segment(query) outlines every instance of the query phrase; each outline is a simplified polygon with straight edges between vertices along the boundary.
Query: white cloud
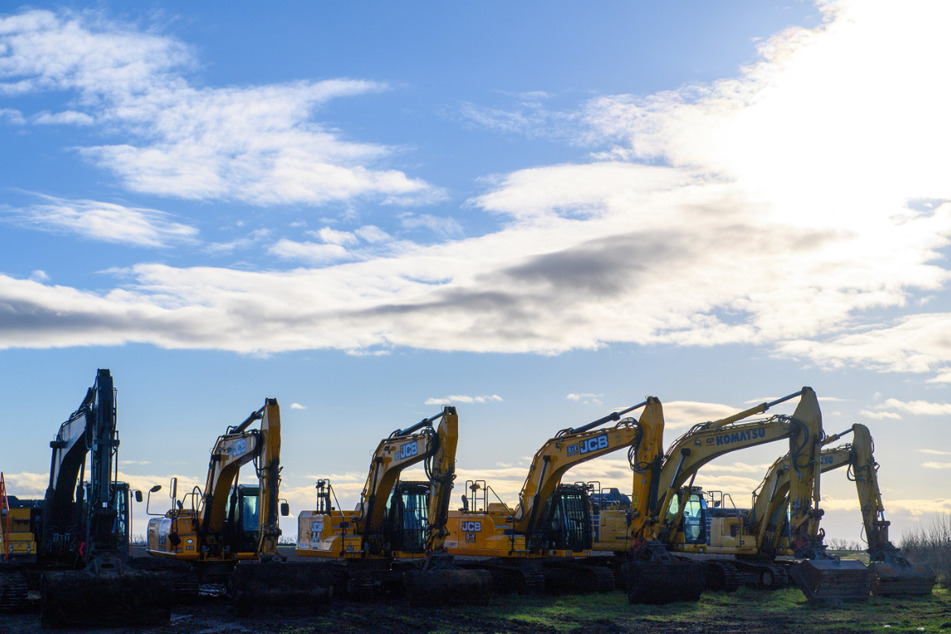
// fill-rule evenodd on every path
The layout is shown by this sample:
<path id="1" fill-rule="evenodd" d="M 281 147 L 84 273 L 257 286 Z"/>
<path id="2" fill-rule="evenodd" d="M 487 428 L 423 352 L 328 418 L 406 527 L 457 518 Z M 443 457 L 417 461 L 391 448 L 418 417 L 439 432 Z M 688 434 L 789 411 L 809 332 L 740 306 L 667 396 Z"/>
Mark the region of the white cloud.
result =
<path id="1" fill-rule="evenodd" d="M 268 253 L 286 259 L 302 260 L 310 263 L 315 264 L 348 258 L 349 254 L 346 248 L 338 244 L 334 244 L 307 242 L 298 242 L 287 239 L 282 239 L 268 248 Z"/>
<path id="2" fill-rule="evenodd" d="M 342 134 L 313 120 L 315 110 L 330 100 L 386 90 L 386 86 L 377 82 L 341 79 L 246 87 L 199 87 L 189 84 L 182 72 L 196 65 L 191 50 L 179 41 L 106 20 L 93 14 L 33 10 L 0 19 L 0 93 L 12 97 L 48 91 L 74 92 L 73 109 L 55 114 L 37 113 L 34 122 L 80 125 L 103 124 L 129 135 L 126 143 L 79 148 L 82 155 L 118 176 L 129 190 L 192 199 L 229 199 L 264 205 L 305 202 L 315 204 L 369 195 L 391 202 L 426 199 L 441 195 L 423 182 L 394 169 L 375 169 L 372 165 L 393 152 L 389 147 L 346 140 Z M 6 119 L 19 123 L 14 111 L 4 110 Z"/>
<path id="3" fill-rule="evenodd" d="M 904 401 L 894 398 L 890 398 L 861 413 L 872 418 L 901 418 L 900 412 L 913 415 L 936 416 L 944 416 L 951 415 L 951 403 L 938 403 L 923 401 Z"/>
<path id="4" fill-rule="evenodd" d="M 391 240 L 391 236 L 389 234 L 378 227 L 373 225 L 366 225 L 356 230 L 355 234 L 368 243 L 375 244 Z"/>
<path id="5" fill-rule="evenodd" d="M 620 342 L 698 346 L 743 343 L 829 367 L 851 363 L 883 371 L 934 373 L 943 382 L 951 365 L 946 314 L 936 305 L 950 278 L 943 256 L 951 241 L 951 157 L 951 128 L 946 123 L 942 60 L 951 58 L 951 41 L 944 35 L 946 4 L 903 6 L 901 21 L 887 2 L 842 2 L 816 30 L 792 29 L 763 42 L 761 61 L 720 82 L 651 96 L 619 95 L 595 98 L 570 120 L 584 120 L 587 132 L 576 139 L 594 150 L 590 162 L 536 167 L 498 176 L 468 207 L 496 215 L 503 226 L 493 233 L 426 246 L 389 243 L 384 232 L 365 227 L 352 233 L 368 243 L 387 242 L 387 252 L 358 252 L 338 243 L 278 241 L 270 253 L 323 268 L 266 273 L 142 264 L 125 271 L 121 290 L 100 294 L 0 276 L 0 318 L 17 326 L 0 332 L 0 346 L 90 345 L 99 342 L 145 341 L 159 346 L 220 348 L 245 352 L 330 348 L 370 353 L 402 346 L 438 350 L 556 353 Z M 130 49 L 122 68 L 147 49 L 153 61 L 97 88 L 89 57 L 105 32 L 42 11 L 4 23 L 22 41 L 0 68 L 7 95 L 55 87 L 79 92 L 83 111 L 135 132 L 134 145 L 87 148 L 87 155 L 120 172 L 132 188 L 193 197 L 232 196 L 252 202 L 322 201 L 369 193 L 385 197 L 431 194 L 434 189 L 398 173 L 367 168 L 390 149 L 349 142 L 312 121 L 312 111 L 330 99 L 385 89 L 371 82 L 309 82 L 252 88 L 199 90 L 186 84 L 178 69 L 192 60 L 185 48 L 169 39 L 147 38 Z M 39 32 L 58 41 L 68 23 L 86 39 L 63 69 L 24 52 Z M 664 404 L 670 428 L 734 413 L 731 407 L 683 402 Z M 449 217 L 406 215 L 401 222 L 450 233 L 458 230 Z M 263 130 L 251 142 L 247 129 Z"/>
<path id="6" fill-rule="evenodd" d="M 460 403 L 471 404 L 479 404 L 495 402 L 503 402 L 503 398 L 494 394 L 492 395 L 481 395 L 477 396 L 459 395 L 450 395 L 440 398 L 436 397 L 428 398 L 425 402 L 426 405 L 451 405 Z"/>
<path id="7" fill-rule="evenodd" d="M 933 469 L 951 469 L 951 462 L 936 462 L 931 461 L 927 462 L 924 462 L 922 466 L 926 468 Z"/>
<path id="8" fill-rule="evenodd" d="M 73 111 L 65 111 L 57 113 L 41 112 L 32 118 L 33 123 L 44 125 L 91 125 L 96 121 L 89 115 L 84 113 Z"/>
<path id="9" fill-rule="evenodd" d="M 26 123 L 26 121 L 21 112 L 18 110 L 6 108 L 0 108 L 0 120 L 5 120 L 12 124 L 18 125 L 22 125 Z"/>
<path id="10" fill-rule="evenodd" d="M 335 230 L 328 227 L 323 227 L 318 233 L 320 239 L 329 244 L 336 244 L 346 246 L 356 244 L 358 241 L 357 237 L 353 233 Z"/>
<path id="11" fill-rule="evenodd" d="M 570 393 L 566 395 L 566 399 L 584 404 L 589 404 L 602 405 L 603 393 Z"/>
<path id="12" fill-rule="evenodd" d="M 172 216 L 158 210 L 131 207 L 91 200 L 69 200 L 45 196 L 43 202 L 14 211 L 9 220 L 18 224 L 43 230 L 75 234 L 93 240 L 146 247 L 164 247 L 174 243 L 193 243 L 199 234 L 196 228 L 172 221 Z"/>
<path id="13" fill-rule="evenodd" d="M 933 455 L 944 455 L 951 456 L 951 451 L 943 451 L 931 449 L 918 449 L 919 452 L 928 454 Z"/>
<path id="14" fill-rule="evenodd" d="M 457 221 L 452 218 L 446 217 L 439 217 L 428 214 L 418 214 L 406 213 L 401 216 L 401 225 L 405 228 L 410 229 L 423 227 L 441 236 L 459 236 L 463 234 L 463 228 Z"/>
<path id="15" fill-rule="evenodd" d="M 295 402 L 290 405 L 290 409 L 295 410 L 305 410 L 308 408 L 307 407 L 301 404 Z"/>

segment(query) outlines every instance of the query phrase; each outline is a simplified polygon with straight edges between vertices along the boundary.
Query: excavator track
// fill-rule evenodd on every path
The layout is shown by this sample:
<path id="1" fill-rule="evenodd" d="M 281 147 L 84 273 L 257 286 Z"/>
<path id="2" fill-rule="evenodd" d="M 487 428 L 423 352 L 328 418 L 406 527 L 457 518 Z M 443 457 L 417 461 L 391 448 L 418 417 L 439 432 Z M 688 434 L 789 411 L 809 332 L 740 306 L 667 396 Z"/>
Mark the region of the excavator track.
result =
<path id="1" fill-rule="evenodd" d="M 4 571 L 0 576 L 0 613 L 24 612 L 35 608 L 38 604 L 35 598 L 31 598 L 26 578 L 17 571 Z"/>
<path id="2" fill-rule="evenodd" d="M 714 560 L 716 561 L 707 561 L 702 564 L 704 569 L 706 589 L 713 591 L 732 592 L 736 591 L 740 584 L 740 571 L 734 563 L 726 561 Z"/>

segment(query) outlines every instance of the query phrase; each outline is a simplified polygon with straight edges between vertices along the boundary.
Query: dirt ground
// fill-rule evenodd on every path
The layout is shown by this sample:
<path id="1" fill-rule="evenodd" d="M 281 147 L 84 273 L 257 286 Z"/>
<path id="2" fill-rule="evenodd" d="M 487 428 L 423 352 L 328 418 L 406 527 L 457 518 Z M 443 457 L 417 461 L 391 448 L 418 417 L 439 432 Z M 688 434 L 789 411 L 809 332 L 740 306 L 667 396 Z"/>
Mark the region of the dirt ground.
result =
<path id="1" fill-rule="evenodd" d="M 946 589 L 937 589 L 931 597 L 898 600 L 873 597 L 868 603 L 820 607 L 810 606 L 796 589 L 771 592 L 742 589 L 732 594 L 706 593 L 699 603 L 680 603 L 663 606 L 630 606 L 622 593 L 557 597 L 523 596 L 492 597 L 487 605 L 434 608 L 412 607 L 400 600 L 358 603 L 339 600 L 316 613 L 288 612 L 243 618 L 236 616 L 228 599 L 212 598 L 176 608 L 169 623 L 158 627 L 81 630 L 57 630 L 61 632 L 77 631 L 117 634 L 127 632 L 144 632 L 156 634 L 250 633 L 255 632 L 288 634 L 362 632 L 420 633 L 425 632 L 508 632 L 523 633 L 630 632 L 748 634 L 821 631 L 825 634 L 864 632 L 951 632 L 951 601 Z M 37 614 L 0 615 L 0 632 L 18 634 L 38 631 L 40 623 Z"/>

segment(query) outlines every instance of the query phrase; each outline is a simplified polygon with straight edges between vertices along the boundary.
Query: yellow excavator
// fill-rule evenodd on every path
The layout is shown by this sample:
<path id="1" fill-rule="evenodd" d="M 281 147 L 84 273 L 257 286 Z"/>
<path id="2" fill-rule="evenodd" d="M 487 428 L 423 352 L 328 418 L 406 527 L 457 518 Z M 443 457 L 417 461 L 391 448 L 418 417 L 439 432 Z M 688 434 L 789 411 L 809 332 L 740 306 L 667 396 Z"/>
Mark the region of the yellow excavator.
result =
<path id="1" fill-rule="evenodd" d="M 631 573 L 627 575 L 629 595 L 632 601 L 641 586 L 652 587 L 649 562 L 656 555 L 658 542 L 670 551 L 694 556 L 720 553 L 734 555 L 748 547 L 750 554 L 758 553 L 752 527 L 739 520 L 736 513 L 718 506 L 704 515 L 705 505 L 693 482 L 700 468 L 712 460 L 727 453 L 788 438 L 793 459 L 791 484 L 793 491 L 789 529 L 796 554 L 809 560 L 802 564 L 811 579 L 822 582 L 817 598 L 834 600 L 853 597 L 867 591 L 869 580 L 866 569 L 857 562 L 842 561 L 825 554 L 818 525 L 822 512 L 818 507 L 819 493 L 818 456 L 823 438 L 821 414 L 814 391 L 807 387 L 797 392 L 771 402 L 765 402 L 723 419 L 696 425 L 670 446 L 662 459 L 646 453 L 634 475 L 635 487 L 630 508 L 606 509 L 600 514 L 601 542 L 617 551 L 621 545 L 629 545 L 636 558 L 647 561 L 629 566 Z M 750 561 L 742 561 L 743 571 L 733 558 L 721 559 L 707 556 L 694 558 L 703 563 L 709 589 L 735 589 L 742 572 L 781 577 L 785 569 Z M 792 416 L 775 415 L 765 419 L 747 420 L 797 396 L 801 398 Z"/>
<path id="2" fill-rule="evenodd" d="M 588 487 L 582 484 L 561 484 L 562 477 L 572 466 L 627 447 L 632 455 L 646 428 L 663 416 L 660 401 L 651 396 L 643 402 L 577 428 L 566 428 L 544 443 L 535 455 L 514 509 L 505 504 L 484 481 L 471 481 L 466 485 L 471 497 L 463 498 L 463 508 L 449 513 L 448 552 L 466 560 L 460 564 L 491 571 L 495 588 L 506 591 L 535 592 L 547 589 L 581 592 L 613 590 L 616 582 L 610 558 L 593 556 L 592 511 Z M 666 587 L 668 595 L 694 600 L 700 595 L 658 568 L 655 583 Z M 639 420 L 621 417 L 642 408 Z M 602 426 L 617 421 L 612 427 Z"/>
<path id="3" fill-rule="evenodd" d="M 442 411 L 407 428 L 396 430 L 380 442 L 373 456 L 359 503 L 354 511 L 342 511 L 329 479 L 317 481 L 317 509 L 302 511 L 298 517 L 297 556 L 318 558 L 324 569 L 332 572 L 336 588 L 352 598 L 369 598 L 406 591 L 412 601 L 438 602 L 484 598 L 487 590 L 486 576 L 454 566 L 446 550 L 448 508 L 455 474 L 455 457 L 458 439 L 458 416 L 455 407 L 445 407 Z M 422 461 L 427 481 L 402 481 L 399 476 L 407 468 Z"/>
<path id="4" fill-rule="evenodd" d="M 332 594 L 331 580 L 316 569 L 287 561 L 278 553 L 277 544 L 281 533 L 278 514 L 288 515 L 287 505 L 279 501 L 280 471 L 280 410 L 276 399 L 268 398 L 263 406 L 217 439 L 212 450 L 204 491 L 197 487 L 180 499 L 177 495 L 177 478 L 171 484 L 172 508 L 162 516 L 150 519 L 148 527 L 148 552 L 162 561 L 186 563 L 176 567 L 179 573 L 175 595 L 182 599 L 197 598 L 199 583 L 222 583 L 226 585 L 237 610 L 242 613 L 273 606 L 295 604 L 317 607 L 330 601 Z M 238 485 L 240 468 L 253 462 L 258 485 Z M 258 420 L 259 428 L 250 428 Z M 155 485 L 150 493 L 162 488 Z"/>
<path id="5" fill-rule="evenodd" d="M 871 588 L 872 594 L 890 596 L 930 596 L 937 576 L 928 566 L 910 562 L 899 549 L 888 540 L 889 523 L 885 518 L 878 478 L 879 465 L 874 459 L 874 445 L 869 428 L 857 422 L 849 429 L 830 438 L 830 443 L 851 432 L 853 442 L 822 450 L 820 458 L 822 474 L 848 465 L 848 478 L 855 483 L 867 541 L 872 581 Z M 759 538 L 763 550 L 771 554 L 783 554 L 788 548 L 787 538 L 784 530 L 788 500 L 790 471 L 788 457 L 784 456 L 773 464 L 767 473 L 754 504 L 754 513 L 758 504 L 763 515 L 769 515 L 772 530 L 763 532 Z"/>

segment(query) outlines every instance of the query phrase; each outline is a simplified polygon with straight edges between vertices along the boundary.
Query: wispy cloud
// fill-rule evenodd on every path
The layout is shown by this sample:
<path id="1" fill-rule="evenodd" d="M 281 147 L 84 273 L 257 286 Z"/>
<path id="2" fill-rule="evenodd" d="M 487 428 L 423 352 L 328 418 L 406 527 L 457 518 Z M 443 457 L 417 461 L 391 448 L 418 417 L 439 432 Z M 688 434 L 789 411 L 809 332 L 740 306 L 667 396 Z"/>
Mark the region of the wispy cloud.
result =
<path id="1" fill-rule="evenodd" d="M 41 230 L 75 234 L 93 240 L 146 247 L 164 247 L 177 243 L 196 243 L 199 231 L 194 227 L 173 221 L 171 215 L 154 209 L 131 207 L 91 200 L 72 200 L 43 196 L 44 202 L 13 211 L 6 217 L 7 221 Z"/>
<path id="2" fill-rule="evenodd" d="M 887 418 L 900 419 L 902 413 L 918 416 L 944 416 L 951 415 L 951 403 L 939 403 L 923 401 L 904 401 L 894 398 L 889 398 L 883 402 L 861 412 L 861 414 L 872 418 Z"/>
<path id="3" fill-rule="evenodd" d="M 566 399 L 584 404 L 589 404 L 602 405 L 603 393 L 570 393 L 566 395 Z"/>
<path id="4" fill-rule="evenodd" d="M 428 398 L 425 402 L 426 405 L 449 405 L 461 403 L 468 404 L 479 404 L 499 402 L 503 401 L 502 397 L 495 395 L 484 395 L 474 396 L 454 394 L 443 397 L 436 397 Z"/>
<path id="5" fill-rule="evenodd" d="M 307 407 L 303 405 L 296 402 L 290 404 L 290 409 L 295 410 L 305 410 L 308 408 Z"/>
<path id="6" fill-rule="evenodd" d="M 394 152 L 392 147 L 346 140 L 342 133 L 314 119 L 316 109 L 331 100 L 387 90 L 387 85 L 372 81 L 337 79 L 245 87 L 201 87 L 189 84 L 184 73 L 197 65 L 191 49 L 177 40 L 104 19 L 99 14 L 34 10 L 0 19 L 0 92 L 9 98 L 56 90 L 75 95 L 68 110 L 38 113 L 31 119 L 38 124 L 80 125 L 105 124 L 128 135 L 128 143 L 80 147 L 81 155 L 117 176 L 132 191 L 184 198 L 238 200 L 260 205 L 303 202 L 315 204 L 370 195 L 389 203 L 438 196 L 436 189 L 397 170 L 373 168 L 374 164 Z M 14 111 L 4 110 L 6 119 L 21 124 Z"/>

